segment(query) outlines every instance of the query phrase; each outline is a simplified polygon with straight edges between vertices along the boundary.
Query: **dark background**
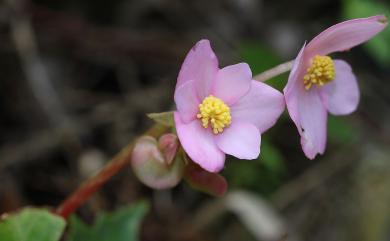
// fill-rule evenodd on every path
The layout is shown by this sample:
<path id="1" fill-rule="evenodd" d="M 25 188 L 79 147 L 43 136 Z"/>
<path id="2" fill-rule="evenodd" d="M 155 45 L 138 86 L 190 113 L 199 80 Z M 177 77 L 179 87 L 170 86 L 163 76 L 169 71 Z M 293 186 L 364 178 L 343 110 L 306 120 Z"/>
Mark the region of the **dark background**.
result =
<path id="1" fill-rule="evenodd" d="M 103 165 L 112 156 L 152 124 L 144 113 L 173 110 L 173 93 L 177 75 L 185 55 L 198 40 L 205 38 L 210 40 L 222 66 L 247 61 L 255 74 L 295 57 L 303 43 L 333 24 L 351 18 L 390 13 L 389 3 L 385 1 L 353 0 L 336 1 L 240 0 L 131 0 L 91 1 L 8 0 L 0 3 L 0 213 L 13 210 L 25 205 L 56 206 L 84 180 Z M 389 28 L 371 42 L 335 56 L 350 62 L 358 78 L 361 91 L 361 101 L 358 110 L 350 116 L 329 118 L 327 152 L 313 161 L 305 158 L 299 144 L 299 136 L 286 112 L 271 131 L 264 133 L 261 158 L 254 161 L 239 161 L 229 157 L 223 173 L 229 183 L 228 204 L 191 189 L 184 183 L 169 191 L 155 192 L 139 183 L 128 168 L 115 177 L 77 213 L 86 221 L 90 223 L 101 210 L 110 210 L 141 199 L 150 199 L 151 209 L 142 226 L 141 240 L 280 240 L 283 236 L 289 240 L 378 240 L 390 240 L 390 113 L 389 77 L 390 69 L 390 33 Z M 272 85 L 281 90 L 286 82 L 287 74 L 269 81 Z M 208 211 L 211 204 L 223 211 L 222 216 Z"/>

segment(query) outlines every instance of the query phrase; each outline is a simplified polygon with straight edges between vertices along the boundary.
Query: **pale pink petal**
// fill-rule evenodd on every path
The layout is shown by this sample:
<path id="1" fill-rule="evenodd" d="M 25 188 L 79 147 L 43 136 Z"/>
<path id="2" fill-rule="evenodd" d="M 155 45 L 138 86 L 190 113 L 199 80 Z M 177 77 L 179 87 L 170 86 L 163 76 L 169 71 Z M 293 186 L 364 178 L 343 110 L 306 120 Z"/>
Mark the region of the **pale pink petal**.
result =
<path id="1" fill-rule="evenodd" d="M 195 81 L 191 80 L 186 82 L 180 86 L 175 90 L 174 98 L 176 105 L 178 111 L 184 123 L 187 123 L 195 119 L 196 119 L 196 115 L 199 111 L 199 107 L 198 106 L 200 102 L 195 92 L 194 86 L 194 82 Z"/>
<path id="2" fill-rule="evenodd" d="M 248 64 L 244 63 L 239 63 L 239 64 L 228 66 L 218 71 L 217 77 L 212 89 L 212 94 L 217 97 L 222 99 L 226 104 L 231 105 L 236 102 L 249 91 L 251 84 L 252 78 L 252 74 Z"/>
<path id="3" fill-rule="evenodd" d="M 299 126 L 298 121 L 298 94 L 302 89 L 304 87 L 303 82 L 303 78 L 306 70 L 305 65 L 305 44 L 301 49 L 297 57 L 294 62 L 291 72 L 290 72 L 287 84 L 284 89 L 284 96 L 288 112 L 291 118 L 297 127 Z"/>
<path id="4" fill-rule="evenodd" d="M 333 81 L 320 88 L 321 97 L 325 106 L 329 112 L 335 115 L 344 115 L 349 114 L 356 110 L 359 102 L 360 96 L 358 85 L 356 78 L 351 69 L 350 65 L 344 61 L 340 60 L 334 60 L 336 77 Z"/>
<path id="5" fill-rule="evenodd" d="M 308 91 L 304 90 L 298 93 L 298 123 L 297 127 L 300 133 L 301 137 L 301 144 L 304 152 L 306 156 L 310 159 L 314 159 L 318 153 L 323 154 L 325 149 L 326 143 L 327 121 L 327 112 L 322 102 L 317 89 L 313 88 Z"/>
<path id="6" fill-rule="evenodd" d="M 321 100 L 317 88 L 312 88 L 308 91 L 305 90 L 303 82 L 303 77 L 306 70 L 305 66 L 306 62 L 305 45 L 301 50 L 294 62 L 292 70 L 289 76 L 288 82 L 284 90 L 285 98 L 288 111 L 291 118 L 295 124 L 301 137 L 301 143 L 304 153 L 308 158 L 313 159 L 318 153 L 322 154 L 325 150 L 326 138 L 327 112 Z"/>
<path id="7" fill-rule="evenodd" d="M 257 127 L 261 133 L 273 126 L 281 114 L 284 110 L 285 106 L 284 99 L 282 93 L 271 87 L 263 83 L 255 81 L 252 81 L 251 88 L 247 95 L 242 98 L 235 104 L 231 108 L 232 122 L 247 122 L 251 123 Z"/>
<path id="8" fill-rule="evenodd" d="M 225 155 L 217 146 L 214 139 L 213 135 L 214 135 L 210 129 L 206 129 L 201 126 L 201 122 L 199 120 L 195 120 L 187 124 L 183 123 L 181 119 L 179 114 L 175 111 L 174 116 L 177 133 L 182 146 L 190 158 L 196 163 L 206 170 L 210 172 L 218 172 L 223 168 L 225 159 Z"/>
<path id="9" fill-rule="evenodd" d="M 387 18 L 383 15 L 379 15 L 366 18 L 362 18 L 350 20 L 334 25 L 324 31 L 314 38 L 307 46 L 308 55 L 312 56 L 316 54 L 321 55 L 327 55 L 333 52 L 339 51 L 343 51 L 348 50 L 355 46 L 367 41 L 372 38 L 386 27 L 387 23 Z"/>
<path id="10" fill-rule="evenodd" d="M 225 128 L 223 132 L 215 136 L 216 143 L 221 150 L 227 154 L 232 155 L 240 159 L 255 159 L 259 156 L 260 152 L 260 144 L 261 140 L 260 133 L 256 126 L 252 124 L 243 122 L 234 121 L 228 128 Z"/>
<path id="11" fill-rule="evenodd" d="M 203 100 L 206 96 L 210 94 L 212 84 L 216 77 L 218 70 L 218 61 L 212 49 L 208 40 L 201 40 L 191 49 L 184 61 L 180 70 L 177 82 L 176 88 L 180 87 L 183 84 L 188 81 L 193 80 L 195 89 L 199 99 Z"/>

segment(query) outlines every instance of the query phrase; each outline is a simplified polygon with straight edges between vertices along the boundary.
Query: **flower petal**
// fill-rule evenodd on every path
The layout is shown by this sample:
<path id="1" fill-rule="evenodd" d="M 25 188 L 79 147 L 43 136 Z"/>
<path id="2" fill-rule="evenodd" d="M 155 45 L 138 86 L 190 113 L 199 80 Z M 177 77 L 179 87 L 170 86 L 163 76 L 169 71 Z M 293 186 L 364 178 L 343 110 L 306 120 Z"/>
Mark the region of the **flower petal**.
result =
<path id="1" fill-rule="evenodd" d="M 259 156 L 260 152 L 260 146 L 261 138 L 260 133 L 256 126 L 252 124 L 243 122 L 239 122 L 235 121 L 227 128 L 225 128 L 223 132 L 215 136 L 216 143 L 221 150 L 227 154 L 232 155 L 240 159 L 255 159 Z"/>
<path id="2" fill-rule="evenodd" d="M 247 63 L 240 63 L 233 65 L 227 66 L 222 69 L 218 71 L 217 77 L 212 89 L 212 94 L 219 98 L 221 98 L 226 104 L 231 105 L 238 101 L 238 100 L 248 92 L 251 86 L 252 77 L 252 73 Z"/>
<path id="3" fill-rule="evenodd" d="M 199 111 L 199 107 L 198 106 L 200 102 L 195 92 L 194 86 L 194 82 L 195 81 L 191 80 L 184 83 L 175 90 L 174 98 L 176 105 L 178 111 L 184 123 L 187 123 L 195 119 L 196 119 L 196 115 Z"/>
<path id="4" fill-rule="evenodd" d="M 288 82 L 284 90 L 284 94 L 288 111 L 291 118 L 295 124 L 301 137 L 301 144 L 305 154 L 309 159 L 313 159 L 318 153 L 323 154 L 325 149 L 326 141 L 327 112 L 320 98 L 317 88 L 312 88 L 308 91 L 305 90 L 303 82 L 303 77 L 305 73 L 306 53 L 305 45 L 303 46 L 294 62 L 292 70 L 289 76 Z"/>
<path id="5" fill-rule="evenodd" d="M 187 55 L 182 65 L 178 78 L 176 88 L 180 87 L 183 84 L 188 81 L 193 80 L 195 89 L 199 99 L 203 100 L 210 92 L 212 83 L 215 79 L 218 71 L 218 61 L 212 49 L 208 40 L 200 40 L 190 51 Z"/>
<path id="6" fill-rule="evenodd" d="M 304 152 L 306 156 L 310 159 L 314 159 L 318 153 L 323 154 L 325 149 L 326 143 L 327 119 L 327 112 L 321 100 L 317 89 L 313 88 L 311 90 L 307 91 L 301 93 L 298 99 L 299 127 L 301 136 L 301 144 Z"/>
<path id="7" fill-rule="evenodd" d="M 334 60 L 336 73 L 336 78 L 331 82 L 327 84 L 320 88 L 321 97 L 325 106 L 329 112 L 335 115 L 344 115 L 349 114 L 356 110 L 360 98 L 360 94 L 357 81 L 355 76 L 352 71 L 350 65 L 344 61 L 340 60 Z"/>
<path id="8" fill-rule="evenodd" d="M 333 52 L 339 51 L 343 51 L 348 50 L 353 47 L 367 41 L 372 38 L 386 27 L 387 23 L 387 18 L 383 15 L 379 15 L 366 18 L 362 18 L 349 20 L 332 26 L 327 29 L 315 37 L 307 46 L 307 50 L 310 56 L 312 56 L 316 54 L 321 55 L 327 55 Z"/>
<path id="9" fill-rule="evenodd" d="M 294 62 L 291 72 L 290 72 L 287 84 L 284 89 L 284 94 L 285 100 L 289 114 L 291 118 L 297 127 L 299 126 L 298 107 L 298 94 L 303 86 L 303 80 L 305 68 L 305 44 L 301 49 L 297 57 Z M 300 132 L 299 128 L 298 129 Z"/>
<path id="10" fill-rule="evenodd" d="M 223 168 L 225 159 L 225 154 L 218 148 L 216 144 L 212 133 L 210 129 L 206 129 L 202 127 L 200 121 L 195 120 L 187 124 L 183 123 L 178 113 L 175 111 L 174 116 L 177 133 L 182 146 L 190 158 L 196 163 L 206 170 L 210 172 L 218 172 Z"/>
<path id="11" fill-rule="evenodd" d="M 255 81 L 252 81 L 251 88 L 247 95 L 242 98 L 235 104 L 231 108 L 232 122 L 247 122 L 251 123 L 257 127 L 261 134 L 272 126 L 273 126 L 283 111 L 284 111 L 285 105 L 284 99 L 282 93 L 271 87 L 263 83 Z"/>

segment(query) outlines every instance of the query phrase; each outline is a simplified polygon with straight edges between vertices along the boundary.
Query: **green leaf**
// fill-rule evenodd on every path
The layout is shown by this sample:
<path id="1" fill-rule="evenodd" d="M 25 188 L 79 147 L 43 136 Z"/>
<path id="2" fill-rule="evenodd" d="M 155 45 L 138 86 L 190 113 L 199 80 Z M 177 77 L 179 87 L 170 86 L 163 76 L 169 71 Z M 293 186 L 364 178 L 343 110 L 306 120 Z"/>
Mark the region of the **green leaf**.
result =
<path id="1" fill-rule="evenodd" d="M 148 205 L 144 202 L 140 202 L 140 203 L 119 209 L 112 213 L 101 213 L 97 218 L 93 226 L 88 226 L 75 216 L 70 217 L 70 224 L 68 241 L 134 241 L 138 240 L 138 234 L 140 223 L 148 209 Z"/>
<path id="2" fill-rule="evenodd" d="M 47 210 L 43 209 L 29 208 L 25 208 L 19 212 L 5 217 L 0 223 L 0 237 L 1 241 L 58 241 L 62 234 L 66 224 L 64 219 L 51 213 Z"/>
<path id="3" fill-rule="evenodd" d="M 385 14 L 388 18 L 390 15 L 390 6 L 385 4 L 383 1 L 373 0 L 343 0 L 344 11 L 344 15 L 346 19 L 366 17 L 381 14 Z M 364 46 L 371 55 L 374 58 L 378 61 L 383 64 L 390 64 L 390 29 L 388 26 L 383 32 L 376 36 L 371 40 L 364 44 Z"/>
<path id="4" fill-rule="evenodd" d="M 173 113 L 171 110 L 170 112 L 152 113 L 147 114 L 148 117 L 153 120 L 157 123 L 170 127 L 174 127 L 175 126 L 174 121 Z"/>

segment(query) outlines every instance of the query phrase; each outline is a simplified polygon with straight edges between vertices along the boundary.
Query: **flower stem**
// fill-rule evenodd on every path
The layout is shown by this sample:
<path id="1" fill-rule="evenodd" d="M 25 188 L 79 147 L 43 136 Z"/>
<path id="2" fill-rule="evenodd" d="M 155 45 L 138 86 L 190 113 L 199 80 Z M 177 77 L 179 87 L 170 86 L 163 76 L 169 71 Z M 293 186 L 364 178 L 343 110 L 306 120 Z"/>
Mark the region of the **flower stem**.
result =
<path id="1" fill-rule="evenodd" d="M 133 142 L 132 142 L 121 150 L 118 154 L 114 157 L 95 175 L 90 178 L 85 182 L 65 200 L 63 202 L 55 211 L 56 214 L 61 216 L 66 219 L 71 214 L 78 208 L 88 200 L 90 196 L 94 193 L 115 174 L 130 163 L 131 159 L 131 155 L 133 148 Z M 152 136 L 157 138 L 167 131 L 167 127 L 159 124 L 156 124 L 144 133 L 146 135 Z"/>
<path id="2" fill-rule="evenodd" d="M 268 80 L 281 74 L 291 70 L 293 64 L 293 60 L 291 61 L 289 61 L 276 66 L 257 75 L 253 77 L 253 79 L 262 82 L 264 82 Z"/>

